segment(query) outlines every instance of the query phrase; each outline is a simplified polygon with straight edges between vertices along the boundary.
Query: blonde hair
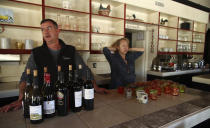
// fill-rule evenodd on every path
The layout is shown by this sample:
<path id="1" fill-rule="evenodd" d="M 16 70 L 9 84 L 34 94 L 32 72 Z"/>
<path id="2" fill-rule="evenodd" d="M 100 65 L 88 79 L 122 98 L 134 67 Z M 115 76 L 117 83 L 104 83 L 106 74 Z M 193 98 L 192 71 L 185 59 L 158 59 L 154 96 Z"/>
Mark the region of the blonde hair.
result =
<path id="1" fill-rule="evenodd" d="M 127 42 L 129 45 L 129 40 L 126 38 L 121 38 L 117 40 L 110 46 L 112 47 L 116 47 L 114 48 L 119 47 L 121 41 L 123 40 Z"/>

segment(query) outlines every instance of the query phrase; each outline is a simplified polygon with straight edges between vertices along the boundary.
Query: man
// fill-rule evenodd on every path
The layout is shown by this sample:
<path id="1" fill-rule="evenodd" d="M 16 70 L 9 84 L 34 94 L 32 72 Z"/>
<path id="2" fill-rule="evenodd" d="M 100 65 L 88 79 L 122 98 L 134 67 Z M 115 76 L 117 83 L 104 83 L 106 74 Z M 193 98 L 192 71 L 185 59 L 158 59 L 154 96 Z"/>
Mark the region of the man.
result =
<path id="1" fill-rule="evenodd" d="M 39 47 L 33 49 L 31 54 L 28 60 L 26 67 L 32 69 L 38 69 L 38 76 L 43 76 L 43 70 L 44 66 L 48 66 L 48 71 L 51 75 L 52 83 L 54 83 L 57 78 L 57 65 L 61 65 L 64 72 L 68 72 L 68 66 L 70 63 L 73 67 L 73 69 L 78 69 L 78 65 L 81 64 L 83 68 L 82 71 L 81 75 L 85 77 L 85 72 L 86 70 L 90 70 L 85 64 L 80 56 L 76 52 L 74 47 L 70 45 L 66 45 L 63 41 L 59 39 L 59 33 L 60 31 L 56 22 L 50 19 L 45 19 L 41 21 L 41 27 L 42 33 L 44 40 L 43 45 Z M 0 112 L 6 112 L 10 110 L 16 110 L 22 107 L 23 92 L 26 85 L 26 75 L 25 71 L 24 71 L 21 77 L 19 88 L 19 96 L 18 100 L 12 103 L 1 108 L 0 107 Z M 108 90 L 107 90 L 103 88 L 99 88 L 96 84 L 92 75 L 92 81 L 96 92 L 103 93 L 108 93 Z M 39 84 L 40 86 L 43 82 L 43 77 L 39 77 Z"/>

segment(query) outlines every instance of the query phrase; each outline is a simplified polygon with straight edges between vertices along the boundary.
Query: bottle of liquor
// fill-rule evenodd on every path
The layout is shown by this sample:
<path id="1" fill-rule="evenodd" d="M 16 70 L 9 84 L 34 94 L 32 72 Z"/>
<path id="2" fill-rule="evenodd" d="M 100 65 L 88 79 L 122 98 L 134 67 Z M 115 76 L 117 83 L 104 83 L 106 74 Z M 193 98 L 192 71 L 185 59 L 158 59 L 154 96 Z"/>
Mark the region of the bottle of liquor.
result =
<path id="1" fill-rule="evenodd" d="M 82 77 L 83 76 L 82 73 L 82 66 L 80 63 L 78 66 L 79 71 L 78 69 L 79 73 L 78 71 L 78 76 L 77 80 L 78 78 L 78 83 L 82 88 L 82 106 L 85 106 L 83 105 L 84 101 L 84 81 Z"/>
<path id="2" fill-rule="evenodd" d="M 87 110 L 93 110 L 94 108 L 94 87 L 90 78 L 90 73 L 88 69 L 86 72 L 87 73 L 86 76 L 86 81 L 84 85 L 84 104 L 83 102 L 84 106 L 84 109 Z"/>
<path id="3" fill-rule="evenodd" d="M 39 87 L 38 82 L 37 70 L 34 70 L 33 73 L 34 77 L 33 75 L 33 88 L 31 97 L 31 101 L 29 106 L 30 118 L 30 122 L 34 124 L 37 123 L 41 123 L 43 120 L 43 99 L 42 94 Z"/>
<path id="4" fill-rule="evenodd" d="M 74 70 L 74 77 L 73 90 L 74 94 L 73 97 L 74 101 L 73 99 L 74 103 L 73 101 L 73 107 L 72 111 L 74 112 L 78 112 L 81 111 L 82 107 L 82 88 L 78 81 L 78 71 L 76 70 Z"/>
<path id="5" fill-rule="evenodd" d="M 68 96 L 69 98 L 68 94 L 68 90 L 65 84 L 64 83 L 64 74 L 65 73 L 61 72 L 61 66 L 58 66 L 58 81 L 56 83 L 56 98 L 57 114 L 60 116 L 64 116 L 68 114 L 68 107 L 69 109 L 68 104 L 69 101 Z"/>
<path id="6" fill-rule="evenodd" d="M 25 118 L 29 118 L 29 107 L 31 95 L 32 87 L 32 78 L 30 73 L 30 69 L 27 68 L 26 71 L 27 76 L 26 85 L 24 92 L 23 99 L 23 104 L 24 116 Z"/>
<path id="7" fill-rule="evenodd" d="M 73 95 L 74 95 L 73 88 L 73 76 L 72 65 L 69 65 L 68 81 L 67 86 L 69 93 L 69 111 L 72 110 L 73 106 L 73 100 L 74 102 Z"/>
<path id="8" fill-rule="evenodd" d="M 44 67 L 44 73 L 43 77 L 44 75 L 43 83 L 41 91 L 43 94 L 44 89 L 46 86 L 46 79 L 45 78 L 47 77 L 45 77 L 47 73 L 47 67 Z"/>
<path id="9" fill-rule="evenodd" d="M 43 91 L 44 103 L 43 101 L 44 107 L 44 113 L 45 117 L 49 118 L 55 116 L 55 96 L 53 87 L 50 81 L 50 74 L 48 73 L 45 74 L 46 86 Z"/>

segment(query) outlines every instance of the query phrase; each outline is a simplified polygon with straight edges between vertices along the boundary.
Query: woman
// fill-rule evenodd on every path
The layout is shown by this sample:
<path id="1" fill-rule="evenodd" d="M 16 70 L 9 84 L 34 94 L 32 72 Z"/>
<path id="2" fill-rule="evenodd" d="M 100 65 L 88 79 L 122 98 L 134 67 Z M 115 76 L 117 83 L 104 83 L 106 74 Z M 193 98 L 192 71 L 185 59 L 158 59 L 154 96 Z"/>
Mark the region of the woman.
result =
<path id="1" fill-rule="evenodd" d="M 111 82 L 110 89 L 118 88 L 120 86 L 125 86 L 128 84 L 135 82 L 135 76 L 136 78 L 135 71 L 135 60 L 140 56 L 143 54 L 144 48 L 129 48 L 129 40 L 126 38 L 123 38 L 119 39 L 110 46 L 112 47 L 105 47 L 103 48 L 103 52 L 110 65 L 111 69 Z"/>

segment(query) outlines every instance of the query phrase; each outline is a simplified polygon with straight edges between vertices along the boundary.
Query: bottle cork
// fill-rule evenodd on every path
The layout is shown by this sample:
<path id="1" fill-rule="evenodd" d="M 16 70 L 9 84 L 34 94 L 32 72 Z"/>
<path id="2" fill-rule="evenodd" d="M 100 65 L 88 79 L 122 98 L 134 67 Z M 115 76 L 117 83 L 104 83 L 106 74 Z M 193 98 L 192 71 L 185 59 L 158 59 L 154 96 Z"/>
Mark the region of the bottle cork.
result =
<path id="1" fill-rule="evenodd" d="M 61 67 L 62 66 L 58 65 L 58 71 L 61 71 Z"/>
<path id="2" fill-rule="evenodd" d="M 34 70 L 33 73 L 34 77 L 38 76 L 37 75 L 37 70 Z"/>
<path id="3" fill-rule="evenodd" d="M 30 73 L 30 69 L 27 68 L 26 70 L 26 74 L 29 75 Z"/>
<path id="4" fill-rule="evenodd" d="M 47 73 L 47 67 L 44 67 L 44 73 Z"/>
<path id="5" fill-rule="evenodd" d="M 71 72 L 72 68 L 72 65 L 69 65 L 69 69 Z"/>
<path id="6" fill-rule="evenodd" d="M 79 65 L 79 69 L 82 69 L 82 65 L 80 63 Z"/>

